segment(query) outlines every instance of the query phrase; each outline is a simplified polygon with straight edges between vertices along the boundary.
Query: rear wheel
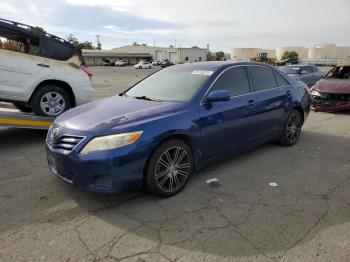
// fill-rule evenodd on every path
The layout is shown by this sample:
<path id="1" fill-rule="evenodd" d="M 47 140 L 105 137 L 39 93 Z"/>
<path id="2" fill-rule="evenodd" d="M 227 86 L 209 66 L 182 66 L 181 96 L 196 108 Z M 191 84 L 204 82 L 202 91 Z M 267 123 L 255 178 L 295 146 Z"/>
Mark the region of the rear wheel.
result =
<path id="1" fill-rule="evenodd" d="M 282 135 L 279 140 L 279 143 L 284 146 L 290 146 L 295 144 L 299 139 L 301 134 L 301 130 L 303 122 L 300 112 L 294 109 L 290 112 L 286 122 L 285 128 Z"/>
<path id="2" fill-rule="evenodd" d="M 193 171 L 193 158 L 191 150 L 187 144 L 180 140 L 173 139 L 164 142 L 154 151 L 150 158 L 146 172 L 146 185 L 149 192 L 162 197 L 169 197 L 174 195 L 183 190 L 187 183 L 189 178 Z"/>
<path id="3" fill-rule="evenodd" d="M 32 108 L 30 106 L 23 104 L 18 103 L 14 103 L 14 106 L 18 109 L 23 112 L 29 113 L 32 112 Z"/>
<path id="4" fill-rule="evenodd" d="M 67 92 L 62 88 L 58 86 L 52 85 L 46 85 L 41 88 L 35 92 L 32 98 L 31 102 L 32 108 L 34 113 L 41 116 L 55 117 L 61 114 L 65 111 L 71 108 L 71 103 L 70 98 Z"/>

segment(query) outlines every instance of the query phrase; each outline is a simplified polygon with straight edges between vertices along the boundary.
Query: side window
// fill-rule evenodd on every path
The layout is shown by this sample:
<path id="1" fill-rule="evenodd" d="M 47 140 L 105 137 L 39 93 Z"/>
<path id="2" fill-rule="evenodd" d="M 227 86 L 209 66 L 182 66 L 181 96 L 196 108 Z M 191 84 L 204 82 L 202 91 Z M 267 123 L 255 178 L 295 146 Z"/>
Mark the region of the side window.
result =
<path id="1" fill-rule="evenodd" d="M 272 70 L 266 67 L 262 66 L 248 66 L 247 69 L 248 70 L 252 85 L 255 91 L 261 91 L 270 89 L 278 87 L 277 86 L 277 84 L 276 79 Z"/>
<path id="2" fill-rule="evenodd" d="M 305 72 L 309 73 L 308 74 L 313 72 L 312 68 L 308 66 L 304 67 L 302 67 L 301 72 L 305 71 Z"/>
<path id="3" fill-rule="evenodd" d="M 314 73 L 318 72 L 318 68 L 313 66 L 311 67 L 310 67 L 312 72 Z"/>
<path id="4" fill-rule="evenodd" d="M 231 68 L 225 71 L 216 81 L 213 85 L 211 90 L 225 90 L 229 91 L 231 97 L 232 96 L 236 96 L 245 94 L 250 93 L 249 83 L 245 69 L 242 66 L 240 67 Z"/>
<path id="5" fill-rule="evenodd" d="M 289 83 L 284 79 L 286 78 L 284 78 L 279 74 L 275 72 L 275 75 L 277 83 L 278 86 L 281 87 L 289 85 Z"/>

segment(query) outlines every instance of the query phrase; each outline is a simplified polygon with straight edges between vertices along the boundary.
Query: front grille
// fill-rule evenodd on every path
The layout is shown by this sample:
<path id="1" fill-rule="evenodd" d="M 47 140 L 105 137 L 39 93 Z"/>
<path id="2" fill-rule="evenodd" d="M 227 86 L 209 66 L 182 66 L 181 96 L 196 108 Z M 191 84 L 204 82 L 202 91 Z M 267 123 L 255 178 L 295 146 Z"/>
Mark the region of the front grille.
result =
<path id="1" fill-rule="evenodd" d="M 338 106 L 346 104 L 350 102 L 350 94 L 336 94 L 322 93 L 321 96 L 316 95 L 312 95 L 312 102 L 314 106 L 323 106 L 325 107 Z"/>
<path id="2" fill-rule="evenodd" d="M 81 136 L 69 135 L 65 134 L 56 136 L 58 137 L 53 136 L 50 134 L 50 130 L 47 138 L 47 142 L 49 146 L 52 150 L 59 151 L 66 154 L 72 151 L 85 137 Z"/>

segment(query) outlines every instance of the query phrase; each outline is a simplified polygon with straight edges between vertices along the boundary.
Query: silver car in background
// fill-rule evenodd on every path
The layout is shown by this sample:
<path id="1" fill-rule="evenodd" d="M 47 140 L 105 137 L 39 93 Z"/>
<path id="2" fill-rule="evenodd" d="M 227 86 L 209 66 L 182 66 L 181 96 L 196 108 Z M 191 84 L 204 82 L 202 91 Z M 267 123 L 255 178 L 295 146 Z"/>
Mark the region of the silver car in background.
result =
<path id="1" fill-rule="evenodd" d="M 309 87 L 313 86 L 313 85 L 323 77 L 324 73 L 324 72 L 319 69 L 318 67 L 311 65 L 288 65 L 286 66 L 282 66 L 277 68 L 291 77 L 295 79 L 303 82 Z"/>

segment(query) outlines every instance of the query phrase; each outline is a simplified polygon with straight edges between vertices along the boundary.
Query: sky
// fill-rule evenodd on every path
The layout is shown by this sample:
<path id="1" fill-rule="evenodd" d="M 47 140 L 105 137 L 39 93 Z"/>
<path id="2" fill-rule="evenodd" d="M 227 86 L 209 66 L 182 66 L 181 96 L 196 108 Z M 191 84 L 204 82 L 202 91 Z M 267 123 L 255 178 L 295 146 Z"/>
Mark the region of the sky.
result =
<path id="1" fill-rule="evenodd" d="M 273 48 L 287 46 L 300 46 L 311 47 L 318 43 L 334 43 L 340 46 L 350 46 L 350 0 L 210 0 L 71 0 L 1 0 L 0 11 L 0 18 L 8 19 L 44 28 L 47 32 L 63 37 L 72 34 L 81 41 L 92 41 L 96 46 L 96 35 L 99 34 L 103 49 L 109 49 L 130 44 L 134 42 L 144 43 L 149 45 L 187 47 L 196 46 L 205 47 L 208 43 L 212 51 L 222 50 L 228 52 L 235 47 L 250 47 Z"/>

